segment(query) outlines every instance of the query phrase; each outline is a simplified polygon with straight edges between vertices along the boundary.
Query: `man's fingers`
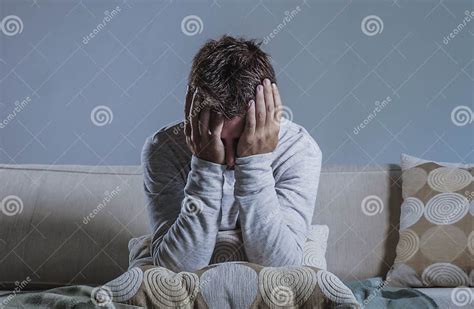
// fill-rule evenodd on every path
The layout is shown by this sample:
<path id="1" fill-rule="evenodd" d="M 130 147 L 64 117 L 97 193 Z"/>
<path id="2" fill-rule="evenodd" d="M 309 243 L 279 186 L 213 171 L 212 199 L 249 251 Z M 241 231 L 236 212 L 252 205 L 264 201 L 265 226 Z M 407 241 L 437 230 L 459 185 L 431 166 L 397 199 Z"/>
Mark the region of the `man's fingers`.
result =
<path id="1" fill-rule="evenodd" d="M 255 115 L 256 111 L 255 102 L 256 101 L 252 100 L 249 103 L 249 105 L 246 116 L 246 124 L 244 130 L 244 132 L 250 135 L 252 135 L 255 133 L 256 125 L 256 119 Z"/>
<path id="2" fill-rule="evenodd" d="M 197 101 L 197 95 L 198 91 L 197 87 L 192 96 L 192 98 L 191 105 L 189 114 L 188 119 L 191 125 L 191 140 L 195 147 L 198 142 L 199 140 L 199 134 L 198 119 L 199 121 L 197 107 L 198 102 Z"/>
<path id="3" fill-rule="evenodd" d="M 275 106 L 274 115 L 274 119 L 275 119 L 279 122 L 280 122 L 282 114 L 283 114 L 283 107 L 281 99 L 278 88 L 275 82 L 272 85 L 273 95 Z"/>
<path id="4" fill-rule="evenodd" d="M 263 128 L 264 128 L 265 124 L 266 116 L 266 111 L 264 93 L 263 86 L 258 84 L 257 88 L 256 101 L 255 105 L 256 111 L 256 128 L 257 130 Z"/>
<path id="5" fill-rule="evenodd" d="M 273 92 L 270 80 L 267 78 L 265 78 L 263 83 L 264 87 L 264 97 L 266 112 L 266 123 L 269 124 L 274 118 L 274 112 L 275 108 L 274 107 L 274 103 Z"/>
<path id="6" fill-rule="evenodd" d="M 196 152 L 196 150 L 193 143 L 192 142 L 190 137 L 188 136 L 186 136 L 186 143 L 193 154 L 197 153 Z"/>
<path id="7" fill-rule="evenodd" d="M 222 129 L 224 125 L 224 117 L 221 113 L 212 112 L 209 127 L 209 129 L 213 138 L 218 138 L 220 139 L 222 131 Z"/>
<path id="8" fill-rule="evenodd" d="M 210 112 L 209 108 L 205 108 L 199 115 L 199 125 L 200 137 L 203 142 L 207 142 L 209 134 L 209 126 Z"/>
<path id="9" fill-rule="evenodd" d="M 184 120 L 185 128 L 185 135 L 188 137 L 192 136 L 191 135 L 191 124 L 189 120 L 189 116 L 191 108 L 192 103 L 193 93 L 191 89 L 188 84 L 186 91 L 185 106 L 185 122 Z"/>

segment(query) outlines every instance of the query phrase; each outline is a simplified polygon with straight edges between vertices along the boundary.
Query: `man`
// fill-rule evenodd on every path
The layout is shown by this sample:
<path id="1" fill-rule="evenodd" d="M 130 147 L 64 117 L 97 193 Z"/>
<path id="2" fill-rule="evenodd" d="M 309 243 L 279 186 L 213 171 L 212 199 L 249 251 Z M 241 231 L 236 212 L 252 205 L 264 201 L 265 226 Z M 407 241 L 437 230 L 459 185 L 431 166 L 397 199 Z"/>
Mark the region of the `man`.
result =
<path id="1" fill-rule="evenodd" d="M 142 161 L 144 172 L 144 186 L 153 233 L 151 251 L 154 263 L 174 271 L 195 271 L 208 265 L 214 250 L 218 231 L 240 229 L 245 252 L 249 262 L 267 266 L 301 265 L 306 234 L 311 223 L 316 199 L 321 163 L 321 150 L 305 129 L 289 121 L 281 124 L 282 103 L 269 57 L 255 42 L 223 35 L 219 40 L 211 40 L 202 47 L 193 60 L 186 97 L 184 122 L 159 131 L 148 138 L 143 148 Z"/>

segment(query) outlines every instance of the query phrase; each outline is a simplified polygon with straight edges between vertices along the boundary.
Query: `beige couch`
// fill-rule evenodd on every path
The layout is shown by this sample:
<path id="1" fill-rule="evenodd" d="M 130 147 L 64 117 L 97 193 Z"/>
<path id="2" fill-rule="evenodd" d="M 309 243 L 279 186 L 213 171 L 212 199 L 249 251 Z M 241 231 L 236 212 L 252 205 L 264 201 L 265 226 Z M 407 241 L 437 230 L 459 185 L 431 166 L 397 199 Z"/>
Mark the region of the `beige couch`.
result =
<path id="1" fill-rule="evenodd" d="M 128 265 L 128 252 L 127 245 L 130 238 L 148 233 L 149 224 L 142 186 L 141 168 L 137 166 L 104 166 L 98 167 L 80 166 L 10 165 L 0 165 L 0 199 L 14 195 L 22 201 L 0 215 L 0 289 L 7 290 L 22 282 L 26 283 L 24 289 L 42 289 L 69 284 L 79 284 L 96 285 L 105 283 L 125 271 Z M 393 261 L 398 234 L 399 208 L 401 202 L 400 171 L 397 166 L 374 166 L 360 167 L 337 166 L 323 168 L 318 197 L 313 223 L 327 224 L 330 229 L 327 253 L 328 269 L 345 281 L 385 275 Z M 373 195 L 378 196 L 383 203 L 373 212 L 363 211 L 361 203 L 364 198 Z"/>
<path id="2" fill-rule="evenodd" d="M 128 240 L 149 233 L 149 224 L 142 186 L 141 166 L 99 166 L 0 165 L 0 201 L 12 196 L 10 209 L 0 209 L 0 301 L 9 295 L 15 287 L 17 291 L 38 290 L 70 284 L 101 285 L 123 273 L 128 268 Z M 398 166 L 331 166 L 323 168 L 313 223 L 326 224 L 330 229 L 326 258 L 329 271 L 348 281 L 378 276 L 385 276 L 395 257 L 401 201 L 401 172 Z M 452 304 L 452 288 L 428 288 L 420 290 L 432 297 L 441 308 L 458 308 Z M 362 202 L 367 198 L 377 201 L 372 204 Z"/>

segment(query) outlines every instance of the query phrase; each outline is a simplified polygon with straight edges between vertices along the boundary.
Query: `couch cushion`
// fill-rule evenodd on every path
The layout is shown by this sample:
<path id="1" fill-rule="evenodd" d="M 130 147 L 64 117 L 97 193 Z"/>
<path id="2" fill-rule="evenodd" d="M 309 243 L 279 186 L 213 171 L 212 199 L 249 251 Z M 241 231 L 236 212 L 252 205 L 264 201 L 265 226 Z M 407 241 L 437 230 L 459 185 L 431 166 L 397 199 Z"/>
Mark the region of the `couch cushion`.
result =
<path id="1" fill-rule="evenodd" d="M 391 285 L 409 287 L 451 287 L 473 285 L 472 281 L 474 242 L 472 202 L 470 207 L 474 186 L 473 177 L 474 169 L 465 165 L 461 167 L 423 160 L 402 154 L 403 177 L 403 195 L 405 199 L 401 207 L 400 238 L 397 248 L 397 256 L 393 268 L 388 275 Z"/>

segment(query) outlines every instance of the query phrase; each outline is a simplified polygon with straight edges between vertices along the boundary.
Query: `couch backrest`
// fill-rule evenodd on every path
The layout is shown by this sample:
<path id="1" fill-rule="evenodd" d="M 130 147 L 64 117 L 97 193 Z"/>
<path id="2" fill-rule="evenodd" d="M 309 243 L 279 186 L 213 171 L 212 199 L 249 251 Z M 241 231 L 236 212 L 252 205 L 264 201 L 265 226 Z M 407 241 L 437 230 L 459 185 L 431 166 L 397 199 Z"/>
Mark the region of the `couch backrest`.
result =
<path id="1" fill-rule="evenodd" d="M 140 166 L 98 166 L 0 165 L 0 223 L 0 288 L 8 289 L 23 281 L 28 281 L 27 289 L 45 288 L 69 284 L 82 284 L 95 285 L 102 284 L 121 274 L 128 266 L 128 242 L 130 238 L 149 233 L 149 221 L 142 186 L 142 175 Z M 340 167 L 323 168 L 317 205 L 312 222 L 329 225 L 330 231 L 327 255 L 328 269 L 344 279 L 359 279 L 385 274 L 394 259 L 401 195 L 398 180 L 400 173 L 399 168 L 387 167 Z M 372 212 L 370 207 L 362 212 L 361 201 L 372 194 L 382 207 L 380 212 Z"/>
<path id="2" fill-rule="evenodd" d="M 392 265 L 395 258 L 395 251 L 398 240 L 398 227 L 400 219 L 400 207 L 402 202 L 401 185 L 401 171 L 399 166 L 385 165 L 381 166 L 335 166 L 323 168 L 321 176 L 316 208 L 313 217 L 313 223 L 329 225 L 329 236 L 326 257 L 328 265 L 328 270 L 346 280 L 364 279 L 377 276 L 384 276 Z"/>

